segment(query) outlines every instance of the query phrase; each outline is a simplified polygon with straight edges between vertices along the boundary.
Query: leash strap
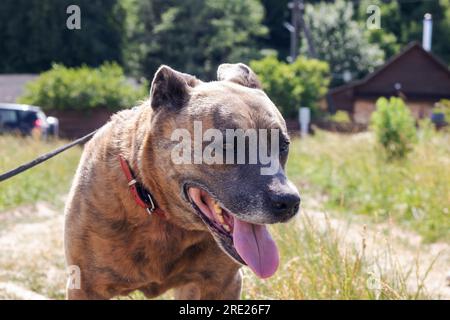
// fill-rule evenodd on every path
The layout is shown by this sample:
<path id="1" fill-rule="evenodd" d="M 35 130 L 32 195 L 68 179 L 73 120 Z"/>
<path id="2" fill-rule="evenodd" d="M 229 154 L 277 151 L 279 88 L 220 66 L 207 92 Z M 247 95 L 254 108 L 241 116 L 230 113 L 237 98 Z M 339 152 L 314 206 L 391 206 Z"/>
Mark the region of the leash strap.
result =
<path id="1" fill-rule="evenodd" d="M 126 159 L 120 154 L 118 157 L 123 172 L 127 180 L 129 189 L 136 203 L 147 211 L 150 216 L 154 213 L 163 218 L 165 217 L 164 213 L 161 209 L 157 208 L 155 203 L 151 194 L 142 184 L 138 182 L 134 176 Z"/>
<path id="2" fill-rule="evenodd" d="M 27 170 L 49 159 L 78 144 L 84 143 L 92 137 L 97 131 L 96 130 L 72 142 L 54 150 L 39 157 L 14 169 L 11 170 L 0 175 L 0 182 L 8 179 L 13 177 L 18 174 Z"/>
<path id="3" fill-rule="evenodd" d="M 127 162 L 120 154 L 119 159 L 121 167 L 126 177 L 131 192 L 137 204 L 148 211 L 149 215 L 155 213 L 162 218 L 165 218 L 165 213 L 159 208 L 157 208 L 152 196 L 144 186 L 135 179 Z M 70 143 L 60 147 L 33 160 L 7 172 L 0 174 L 0 182 L 9 179 L 61 153 L 66 150 L 89 140 L 98 130 L 92 132 Z"/>

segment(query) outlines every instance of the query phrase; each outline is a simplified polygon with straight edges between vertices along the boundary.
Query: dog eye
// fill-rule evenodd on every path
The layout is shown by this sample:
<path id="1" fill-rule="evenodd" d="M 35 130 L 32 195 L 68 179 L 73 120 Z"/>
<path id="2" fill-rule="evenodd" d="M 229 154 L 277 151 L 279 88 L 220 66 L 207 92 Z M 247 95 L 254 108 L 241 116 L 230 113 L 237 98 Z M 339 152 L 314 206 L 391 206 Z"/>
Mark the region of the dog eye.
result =
<path id="1" fill-rule="evenodd" d="M 284 155 L 288 153 L 289 149 L 290 141 L 288 140 L 283 140 L 282 142 L 281 140 L 280 147 L 280 155 Z"/>

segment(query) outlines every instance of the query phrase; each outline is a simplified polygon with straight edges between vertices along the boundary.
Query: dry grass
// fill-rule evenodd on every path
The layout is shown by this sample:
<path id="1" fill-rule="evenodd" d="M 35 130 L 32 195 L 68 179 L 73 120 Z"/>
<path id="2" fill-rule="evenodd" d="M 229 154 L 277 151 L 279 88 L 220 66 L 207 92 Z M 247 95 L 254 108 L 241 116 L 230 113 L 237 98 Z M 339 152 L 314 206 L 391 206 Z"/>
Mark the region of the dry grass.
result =
<path id="1" fill-rule="evenodd" d="M 319 226 L 314 216 L 304 215 L 299 217 L 294 225 L 288 226 L 278 226 L 272 229 L 279 246 L 283 262 L 275 277 L 267 281 L 259 280 L 248 270 L 244 270 L 245 277 L 244 281 L 245 285 L 244 298 L 249 299 L 413 299 L 430 297 L 424 289 L 426 276 L 421 279 L 416 277 L 408 271 L 400 268 L 394 262 L 395 258 L 382 266 L 378 258 L 366 254 L 363 237 L 360 238 L 360 243 L 354 245 L 348 242 L 344 230 L 335 229 L 326 219 L 325 225 Z M 418 284 L 409 287 L 408 283 Z"/>
<path id="2" fill-rule="evenodd" d="M 336 209 L 347 214 L 364 214 L 378 222 L 389 220 L 418 232 L 428 241 L 450 241 L 450 133 L 430 133 L 423 135 L 408 158 L 402 161 L 387 162 L 375 145 L 373 137 L 369 132 L 353 136 L 333 134 L 319 131 L 315 137 L 294 141 L 290 156 L 289 171 L 291 177 L 303 187 L 303 191 L 310 195 L 313 190 L 325 194 L 328 208 Z"/>
<path id="3" fill-rule="evenodd" d="M 65 194 L 69 191 L 70 185 L 78 163 L 81 152 L 81 147 L 75 147 L 42 164 L 8 180 L 0 183 L 0 215 L 3 210 L 25 204 L 30 204 L 40 201 L 46 201 L 55 204 L 61 204 L 61 200 L 58 196 Z M 62 140 L 46 142 L 34 139 L 30 137 L 26 138 L 10 136 L 0 136 L 0 172 L 4 172 L 10 170 L 66 143 L 67 142 Z"/>
<path id="4" fill-rule="evenodd" d="M 368 238 L 363 235 L 357 236 L 355 242 L 349 243 L 347 229 L 336 226 L 330 219 L 319 216 L 311 212 L 305 212 L 288 225 L 279 225 L 272 228 L 272 232 L 279 246 L 282 262 L 275 276 L 267 280 L 257 279 L 248 269 L 244 269 L 244 280 L 243 299 L 410 299 L 431 297 L 424 288 L 427 271 L 417 276 L 413 269 L 403 268 L 394 262 L 396 255 L 384 247 L 388 262 L 364 250 L 363 245 Z M 44 204 L 35 206 L 25 206 L 8 214 L 11 220 L 8 227 L 0 233 L 0 283 L 14 283 L 22 287 L 53 299 L 62 299 L 64 295 L 65 276 L 62 237 L 63 217 L 57 210 Z M 32 220 L 24 221 L 22 216 L 29 211 L 38 213 Z M 423 259 L 413 259 L 421 264 L 422 268 L 426 269 L 433 263 Z M 143 299 L 143 294 L 135 293 L 126 298 L 131 299 Z M 172 299 L 171 291 L 160 298 Z M 0 289 L 0 297 L 7 298 L 8 294 L 3 296 Z M 356 228 L 363 229 L 362 225 L 358 223 Z M 411 280 L 416 284 L 410 287 Z M 407 255 L 413 255 L 408 250 Z"/>
<path id="5" fill-rule="evenodd" d="M 306 205 L 302 215 L 289 224 L 273 226 L 272 230 L 280 249 L 282 264 L 275 276 L 265 281 L 259 280 L 245 268 L 243 299 L 407 299 L 437 297 L 424 289 L 429 267 L 433 265 L 433 259 L 413 260 L 424 271 L 420 273 L 396 263 L 396 253 L 390 250 L 389 246 L 382 246 L 383 258 L 372 254 L 370 246 L 365 249 L 365 236 L 357 236 L 355 241 L 347 241 L 350 232 L 344 228 L 338 228 L 327 218 L 318 219 Z M 80 149 L 74 149 L 29 172 L 0 185 L 0 208 L 4 209 L 44 200 L 51 202 L 23 206 L 19 209 L 9 210 L 0 214 L 0 283 L 10 282 L 57 300 L 63 298 L 65 277 L 62 241 L 62 205 L 61 196 L 67 192 L 80 155 Z M 356 166 L 352 165 L 354 171 L 365 170 L 357 176 L 371 175 L 378 177 L 375 173 L 367 172 L 375 160 L 363 153 L 372 151 L 364 136 L 346 137 L 323 134 L 302 143 L 295 141 L 289 166 L 289 171 L 299 185 L 305 199 L 313 199 L 316 190 L 332 191 L 328 203 L 343 198 L 339 208 L 358 208 L 358 192 L 347 183 L 343 183 L 342 173 L 336 173 L 337 168 L 344 169 L 352 163 L 341 155 L 339 149 L 349 150 L 355 146 L 358 160 Z M 0 170 L 8 169 L 62 143 L 56 142 L 51 144 L 10 137 L 0 137 L 1 156 L 0 161 Z M 359 231 L 365 223 L 371 229 L 375 229 L 378 221 L 364 217 L 362 221 L 353 221 L 350 216 L 334 215 L 342 224 L 356 226 Z M 435 161 L 426 158 L 423 150 L 418 153 L 426 165 L 448 161 L 446 150 L 438 151 Z M 427 188 L 433 187 L 443 192 L 440 178 L 429 178 L 433 180 Z M 335 194 L 339 188 L 330 189 L 323 181 L 345 188 Z M 416 177 L 430 176 L 424 168 Z M 141 294 L 136 293 L 127 298 L 138 299 L 143 298 Z M 0 297 L 6 298 L 11 295 L 0 290 Z M 317 183 L 318 189 L 311 187 L 311 183 Z M 370 163 L 366 166 L 361 163 L 364 159 Z M 170 292 L 162 298 L 172 298 Z M 375 188 L 370 195 L 376 197 Z M 414 255 L 409 251 L 405 251 L 405 255 Z M 390 173 L 395 175 L 395 166 Z M 426 191 L 434 194 L 434 189 Z M 447 173 L 442 173 L 443 180 Z"/>

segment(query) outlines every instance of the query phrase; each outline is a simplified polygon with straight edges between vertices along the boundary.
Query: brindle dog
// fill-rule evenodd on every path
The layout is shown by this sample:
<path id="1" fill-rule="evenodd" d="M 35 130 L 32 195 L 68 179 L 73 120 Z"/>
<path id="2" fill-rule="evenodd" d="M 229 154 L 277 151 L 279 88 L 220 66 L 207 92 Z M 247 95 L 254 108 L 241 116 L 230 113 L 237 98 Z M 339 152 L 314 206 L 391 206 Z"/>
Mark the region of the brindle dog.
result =
<path id="1" fill-rule="evenodd" d="M 278 264 L 278 251 L 264 224 L 286 222 L 297 213 L 300 201 L 296 188 L 286 178 L 284 167 L 287 159 L 289 139 L 285 122 L 276 107 L 262 90 L 256 75 L 245 64 L 222 64 L 218 70 L 218 81 L 203 82 L 190 75 L 178 72 L 166 66 L 160 67 L 152 81 L 150 98 L 137 108 L 118 112 L 85 146 L 66 206 L 65 247 L 67 265 L 77 265 L 81 270 L 80 288 L 67 287 L 68 299 L 108 299 L 118 295 L 126 295 L 135 290 L 140 290 L 148 297 L 155 297 L 174 287 L 176 297 L 184 299 L 239 299 L 241 290 L 240 266 L 247 265 L 262 279 L 274 274 Z M 171 157 L 174 146 L 179 142 L 171 139 L 174 129 L 183 128 L 193 133 L 193 121 L 201 121 L 204 129 L 279 129 L 279 168 L 274 175 L 261 175 L 259 164 L 174 164 Z M 119 154 L 127 160 L 137 180 L 149 190 L 165 216 L 150 215 L 136 203 L 128 187 L 128 182 L 118 160 Z"/>

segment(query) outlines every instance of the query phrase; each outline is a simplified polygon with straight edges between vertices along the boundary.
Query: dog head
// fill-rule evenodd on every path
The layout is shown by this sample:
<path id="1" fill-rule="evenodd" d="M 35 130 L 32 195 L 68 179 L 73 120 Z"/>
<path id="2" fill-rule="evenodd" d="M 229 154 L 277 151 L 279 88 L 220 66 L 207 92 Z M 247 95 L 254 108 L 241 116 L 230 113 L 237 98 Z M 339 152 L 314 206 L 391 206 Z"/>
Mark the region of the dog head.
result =
<path id="1" fill-rule="evenodd" d="M 298 212 L 300 200 L 296 187 L 286 178 L 285 167 L 289 150 L 289 139 L 284 119 L 276 107 L 264 92 L 254 72 L 245 64 L 223 64 L 218 69 L 218 81 L 203 82 L 190 75 L 178 72 L 166 66 L 160 67 L 154 77 L 151 88 L 150 105 L 152 109 L 152 123 L 144 154 L 148 165 L 158 169 L 160 175 L 158 179 L 164 186 L 164 200 L 165 208 L 175 220 L 186 228 L 208 230 L 222 249 L 237 262 L 248 265 L 256 274 L 263 278 L 272 275 L 278 267 L 278 250 L 264 225 L 287 221 Z"/>

